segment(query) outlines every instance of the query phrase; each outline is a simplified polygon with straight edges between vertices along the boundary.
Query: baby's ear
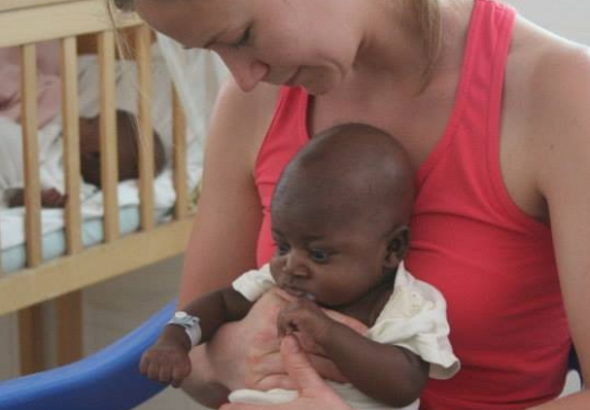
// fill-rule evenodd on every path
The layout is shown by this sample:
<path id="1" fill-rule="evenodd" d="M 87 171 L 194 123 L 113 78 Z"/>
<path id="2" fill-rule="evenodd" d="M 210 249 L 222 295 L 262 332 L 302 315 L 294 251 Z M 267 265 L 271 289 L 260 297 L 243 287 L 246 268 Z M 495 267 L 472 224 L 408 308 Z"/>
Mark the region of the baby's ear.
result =
<path id="1" fill-rule="evenodd" d="M 409 248 L 410 232 L 408 225 L 402 225 L 397 227 L 390 233 L 387 247 L 387 251 L 384 263 L 384 268 L 389 269 L 395 269 L 404 258 Z"/>

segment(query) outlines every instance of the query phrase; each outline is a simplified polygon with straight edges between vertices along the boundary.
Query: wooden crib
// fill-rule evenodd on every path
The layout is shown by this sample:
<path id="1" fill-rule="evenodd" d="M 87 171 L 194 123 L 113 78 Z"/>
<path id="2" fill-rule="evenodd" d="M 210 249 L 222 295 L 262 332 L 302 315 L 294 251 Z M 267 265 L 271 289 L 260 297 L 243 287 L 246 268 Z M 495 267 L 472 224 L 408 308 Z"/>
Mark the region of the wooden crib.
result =
<path id="1" fill-rule="evenodd" d="M 177 197 L 172 220 L 158 224 L 154 222 L 153 182 L 154 178 L 153 147 L 152 138 L 143 138 L 140 156 L 140 230 L 120 238 L 117 197 L 117 159 L 114 68 L 117 56 L 116 37 L 104 0 L 0 0 L 0 47 L 19 46 L 21 50 L 21 91 L 23 95 L 23 140 L 25 171 L 25 224 L 27 267 L 10 274 L 0 272 L 0 315 L 18 311 L 22 374 L 32 373 L 44 368 L 41 302 L 55 301 L 57 320 L 57 364 L 64 364 L 81 357 L 81 289 L 184 252 L 191 225 L 190 194 L 187 187 L 185 119 L 178 98 L 173 91 L 173 141 L 174 185 Z M 67 200 L 65 211 L 67 255 L 46 262 L 42 260 L 41 237 L 39 161 L 37 140 L 36 43 L 57 38 L 60 43 L 64 160 Z M 77 86 L 77 58 L 79 49 L 95 46 L 98 57 L 100 76 L 100 116 L 102 187 L 104 197 L 103 244 L 84 249 L 81 239 L 80 176 Z M 117 15 L 117 27 L 123 28 L 130 41 L 137 67 L 140 98 L 138 110 L 140 135 L 152 135 L 150 51 L 153 35 L 136 15 Z"/>

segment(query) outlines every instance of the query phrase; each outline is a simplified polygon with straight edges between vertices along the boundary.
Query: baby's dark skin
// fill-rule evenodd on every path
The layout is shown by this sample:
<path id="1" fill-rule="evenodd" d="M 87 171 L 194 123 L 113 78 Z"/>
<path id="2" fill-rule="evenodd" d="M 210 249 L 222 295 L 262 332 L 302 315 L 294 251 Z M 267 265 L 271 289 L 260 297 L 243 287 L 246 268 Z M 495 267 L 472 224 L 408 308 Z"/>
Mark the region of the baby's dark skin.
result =
<path id="1" fill-rule="evenodd" d="M 101 160 L 100 137 L 100 122 L 99 117 L 79 118 L 80 144 L 80 169 L 83 181 L 101 188 Z M 134 115 L 118 109 L 117 113 L 117 127 L 118 181 L 139 178 L 138 157 L 138 147 L 136 127 L 136 119 Z M 54 187 L 48 187 L 41 190 L 41 206 L 45 208 L 64 208 L 67 201 L 67 195 L 63 194 Z M 25 202 L 24 190 L 20 188 L 12 188 L 5 195 L 9 207 L 15 207 L 24 206 Z M 164 165 L 164 155 L 162 143 L 158 135 L 154 133 L 154 157 L 156 174 L 160 172 Z"/>
<path id="2" fill-rule="evenodd" d="M 67 196 L 60 193 L 56 188 L 42 189 L 41 196 L 41 206 L 45 208 L 65 208 Z M 9 207 L 17 207 L 24 206 L 25 202 L 25 198 L 24 189 L 20 188 L 11 188 L 4 193 Z"/>
<path id="3" fill-rule="evenodd" d="M 346 380 L 367 395 L 392 407 L 405 407 L 417 399 L 427 379 L 429 367 L 420 357 L 401 347 L 378 343 L 333 319 L 326 312 L 332 310 L 353 318 L 369 327 L 373 325 L 392 293 L 395 273 L 409 246 L 409 231 L 407 227 L 412 208 L 414 191 L 412 174 L 408 159 L 400 148 L 382 134 L 374 135 L 362 127 L 351 126 L 322 137 L 315 137 L 286 168 L 276 186 L 271 206 L 272 233 L 277 250 L 269 264 L 271 274 L 278 288 L 288 294 L 289 300 L 277 315 L 278 337 L 293 334 L 309 341 L 336 365 Z M 178 386 L 191 372 L 189 353 L 191 346 L 188 337 L 180 326 L 167 325 L 155 345 L 145 352 L 140 363 L 140 371 L 152 379 Z M 209 340 L 220 326 L 229 321 L 241 320 L 254 304 L 230 287 L 206 295 L 191 302 L 184 310 L 190 314 L 199 317 L 202 332 L 201 343 Z"/>

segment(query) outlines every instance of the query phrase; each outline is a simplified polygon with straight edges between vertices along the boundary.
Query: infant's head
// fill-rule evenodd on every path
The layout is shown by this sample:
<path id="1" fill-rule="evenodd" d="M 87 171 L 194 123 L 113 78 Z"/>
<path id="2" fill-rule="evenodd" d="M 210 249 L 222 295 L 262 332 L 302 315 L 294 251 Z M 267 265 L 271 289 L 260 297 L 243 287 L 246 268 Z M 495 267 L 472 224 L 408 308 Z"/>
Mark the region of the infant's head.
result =
<path id="1" fill-rule="evenodd" d="M 137 117 L 126 111 L 116 110 L 118 153 L 118 181 L 139 178 L 139 158 L 138 154 L 141 147 L 141 141 L 137 131 Z M 97 186 L 101 186 L 101 159 L 99 117 L 80 118 L 80 151 L 81 171 L 84 181 Z M 154 146 L 154 166 L 156 175 L 163 169 L 165 161 L 164 147 L 158 134 L 154 132 L 153 136 Z"/>
<path id="2" fill-rule="evenodd" d="M 406 152 L 393 137 L 373 127 L 359 124 L 346 124 L 331 129 L 315 137 L 299 151 L 283 172 L 276 186 L 271 206 L 272 233 L 278 250 L 271 263 L 271 270 L 279 286 L 298 296 L 307 295 L 328 306 L 336 306 L 351 303 L 387 278 L 392 276 L 408 248 L 409 234 L 408 226 L 414 199 L 414 175 Z"/>

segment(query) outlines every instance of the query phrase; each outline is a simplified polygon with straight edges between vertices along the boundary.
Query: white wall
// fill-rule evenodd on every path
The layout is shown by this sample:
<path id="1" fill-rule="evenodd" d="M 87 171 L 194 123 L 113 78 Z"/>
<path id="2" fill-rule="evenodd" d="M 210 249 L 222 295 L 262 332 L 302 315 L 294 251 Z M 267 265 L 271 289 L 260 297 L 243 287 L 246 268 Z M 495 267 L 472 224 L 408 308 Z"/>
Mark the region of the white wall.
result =
<path id="1" fill-rule="evenodd" d="M 590 45 L 590 1 L 586 0 L 504 0 L 504 2 L 513 6 L 525 17 L 545 28 L 569 39 L 589 45 Z"/>

